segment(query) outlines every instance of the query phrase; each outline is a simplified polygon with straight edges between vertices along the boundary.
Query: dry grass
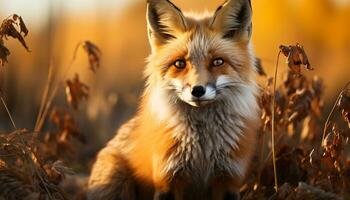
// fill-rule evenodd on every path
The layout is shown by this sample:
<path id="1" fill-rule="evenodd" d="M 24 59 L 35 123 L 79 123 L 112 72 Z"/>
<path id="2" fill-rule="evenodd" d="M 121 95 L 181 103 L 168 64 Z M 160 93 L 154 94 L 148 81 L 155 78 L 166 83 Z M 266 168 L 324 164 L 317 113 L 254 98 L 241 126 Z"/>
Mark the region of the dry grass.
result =
<path id="1" fill-rule="evenodd" d="M 83 41 L 78 43 L 74 52 L 73 57 L 63 76 L 53 83 L 54 75 L 52 63 L 50 64 L 48 78 L 34 130 L 18 129 L 9 109 L 5 101 L 2 93 L 0 94 L 1 102 L 6 111 L 14 129 L 12 133 L 4 134 L 0 134 L 0 198 L 11 199 L 71 199 L 59 185 L 66 176 L 73 174 L 72 170 L 64 166 L 62 159 L 68 154 L 74 151 L 75 142 L 83 142 L 84 138 L 79 129 L 71 113 L 69 113 L 68 108 L 60 108 L 52 107 L 52 103 L 58 91 L 64 84 L 76 58 L 77 51 L 82 47 L 88 56 L 90 65 L 90 70 L 95 73 L 100 64 L 100 51 L 97 46 L 89 41 Z M 3 38 L 7 39 L 8 36 L 16 39 L 28 50 L 24 37 L 28 34 L 28 30 L 20 16 L 15 14 L 4 20 L 0 28 L 0 42 L 1 46 L 0 53 L 1 64 L 4 65 L 10 52 L 5 45 Z M 77 110 L 80 102 L 84 99 L 88 98 L 88 86 L 79 81 L 78 74 L 74 79 L 66 81 L 67 98 L 70 105 Z M 45 133 L 40 137 L 43 125 L 47 120 L 48 113 L 51 113 L 50 120 L 57 128 L 57 130 L 53 129 Z"/>
<path id="2" fill-rule="evenodd" d="M 310 199 L 349 199 L 350 193 L 350 165 L 348 143 L 350 135 L 350 90 L 347 85 L 342 89 L 326 122 L 322 123 L 324 85 L 319 77 L 308 78 L 302 74 L 300 66 L 305 65 L 309 70 L 311 67 L 304 50 L 301 45 L 281 46 L 280 52 L 287 57 L 289 67 L 283 77 L 281 84 L 277 85 L 277 70 L 274 78 L 264 77 L 266 85 L 261 86 L 260 105 L 262 109 L 261 124 L 259 131 L 259 150 L 255 157 L 259 162 L 254 163 L 250 175 L 241 189 L 242 199 Z M 89 97 L 89 87 L 81 82 L 77 74 L 73 79 L 68 78 L 69 71 L 73 69 L 78 50 L 82 49 L 87 53 L 91 71 L 96 72 L 100 65 L 100 59 L 101 53 L 97 46 L 88 41 L 78 42 L 74 52 L 71 61 L 65 69 L 62 76 L 57 77 L 53 61 L 49 67 L 49 71 L 37 119 L 33 131 L 18 128 L 8 108 L 4 97 L 1 92 L 1 101 L 13 126 L 13 132 L 0 134 L 0 199 L 82 199 L 84 187 L 77 187 L 74 192 L 66 190 L 64 178 L 72 174 L 72 170 L 63 164 L 74 165 L 71 154 L 77 150 L 77 146 L 84 145 L 85 139 L 79 128 L 72 111 L 77 110 L 82 101 Z M 17 14 L 5 19 L 0 29 L 0 65 L 6 65 L 10 51 L 6 46 L 5 41 L 6 36 L 10 36 L 18 40 L 28 50 L 24 37 L 29 33 L 22 20 Z M 57 108 L 54 101 L 58 91 L 66 85 L 67 103 Z M 51 124 L 44 132 L 43 129 L 45 124 Z M 93 160 L 92 156 L 84 159 Z M 73 176 L 76 182 L 78 176 Z"/>

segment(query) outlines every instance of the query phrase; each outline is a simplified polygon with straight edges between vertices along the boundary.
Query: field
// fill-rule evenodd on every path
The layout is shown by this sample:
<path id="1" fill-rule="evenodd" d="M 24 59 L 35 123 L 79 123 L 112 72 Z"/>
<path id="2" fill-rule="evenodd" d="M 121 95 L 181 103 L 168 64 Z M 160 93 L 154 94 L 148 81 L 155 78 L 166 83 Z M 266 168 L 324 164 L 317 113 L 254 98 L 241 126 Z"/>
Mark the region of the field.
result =
<path id="1" fill-rule="evenodd" d="M 146 58 L 150 50 L 147 43 L 144 1 L 135 1 L 118 8 L 97 7 L 92 11 L 65 11 L 65 4 L 48 3 L 48 21 L 39 23 L 8 5 L 0 2 L 0 7 L 9 9 L 0 10 L 0 63 L 0 199 L 85 199 L 86 181 L 97 152 L 113 135 L 117 128 L 134 114 L 143 85 L 142 72 Z M 307 200 L 322 199 L 350 199 L 350 150 L 349 146 L 350 128 L 350 58 L 348 54 L 350 47 L 350 28 L 346 25 L 350 15 L 350 5 L 327 0 L 294 1 L 261 0 L 253 1 L 254 25 L 253 41 L 259 62 L 260 72 L 257 76 L 260 87 L 259 103 L 262 110 L 260 127 L 257 132 L 258 138 L 257 152 L 249 174 L 241 190 L 241 200 L 259 199 L 303 199 Z M 214 10 L 221 1 L 186 1 L 178 0 L 174 3 L 185 10 Z"/>

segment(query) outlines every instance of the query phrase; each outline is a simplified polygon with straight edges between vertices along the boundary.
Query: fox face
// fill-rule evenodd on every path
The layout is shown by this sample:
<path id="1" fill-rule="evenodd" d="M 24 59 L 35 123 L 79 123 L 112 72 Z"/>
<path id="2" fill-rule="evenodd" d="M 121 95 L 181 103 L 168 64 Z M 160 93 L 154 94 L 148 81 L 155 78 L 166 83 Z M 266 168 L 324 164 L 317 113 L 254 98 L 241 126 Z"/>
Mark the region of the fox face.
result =
<path id="1" fill-rule="evenodd" d="M 149 64 L 146 71 L 146 75 L 152 78 L 155 84 L 161 85 L 162 89 L 168 92 L 176 102 L 179 100 L 189 105 L 197 107 L 204 106 L 225 98 L 229 98 L 225 90 L 250 83 L 254 74 L 254 56 L 252 52 L 250 43 L 251 31 L 251 6 L 249 0 L 230 0 L 218 8 L 214 14 L 206 13 L 202 15 L 197 15 L 189 13 L 185 14 L 171 2 L 167 0 L 149 0 L 147 11 L 147 19 L 149 40 L 152 48 L 152 53 L 149 59 Z"/>

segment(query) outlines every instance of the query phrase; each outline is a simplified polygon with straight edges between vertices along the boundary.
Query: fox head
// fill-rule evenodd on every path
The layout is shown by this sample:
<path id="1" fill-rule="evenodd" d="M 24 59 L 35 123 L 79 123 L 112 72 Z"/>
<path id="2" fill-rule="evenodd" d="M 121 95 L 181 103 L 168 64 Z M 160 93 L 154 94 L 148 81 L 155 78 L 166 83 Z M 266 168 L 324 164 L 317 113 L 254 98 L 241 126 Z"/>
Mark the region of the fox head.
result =
<path id="1" fill-rule="evenodd" d="M 147 5 L 147 20 L 149 41 L 152 49 L 152 53 L 148 59 L 149 63 L 146 69 L 146 76 L 148 76 L 148 83 L 150 87 L 157 87 L 159 93 L 165 93 L 172 98 L 174 103 L 181 101 L 188 105 L 197 107 L 206 106 L 220 100 L 227 98 L 232 98 L 232 95 L 240 95 L 232 92 L 235 88 L 244 87 L 254 82 L 254 56 L 251 49 L 250 40 L 252 31 L 251 12 L 252 14 L 250 0 L 228 0 L 216 10 L 214 14 L 206 13 L 202 15 L 188 14 L 184 13 L 169 0 L 148 0 Z M 156 98 L 164 98 L 158 95 Z"/>

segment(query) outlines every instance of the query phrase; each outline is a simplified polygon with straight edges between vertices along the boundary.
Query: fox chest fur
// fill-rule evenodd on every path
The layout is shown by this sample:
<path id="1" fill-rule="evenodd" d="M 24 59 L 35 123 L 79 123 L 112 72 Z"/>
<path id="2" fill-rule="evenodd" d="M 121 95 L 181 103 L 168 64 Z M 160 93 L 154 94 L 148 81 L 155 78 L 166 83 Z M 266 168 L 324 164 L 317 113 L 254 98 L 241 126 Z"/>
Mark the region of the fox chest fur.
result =
<path id="1" fill-rule="evenodd" d="M 143 117 L 137 118 L 129 124 L 130 126 L 123 127 L 118 134 L 119 141 L 123 141 L 118 148 L 123 150 L 126 155 L 135 153 L 135 149 L 140 149 L 141 143 L 147 143 L 149 151 L 147 156 L 143 156 L 151 161 L 153 156 L 160 155 L 151 148 L 160 145 L 159 140 L 154 139 L 160 135 L 170 141 L 168 145 L 161 152 L 161 158 L 152 165 L 161 163 L 159 167 L 151 169 L 149 173 L 159 173 L 162 178 L 170 181 L 179 177 L 186 179 L 197 185 L 205 186 L 211 181 L 213 177 L 223 177 L 228 176 L 242 179 L 245 175 L 251 156 L 255 141 L 255 134 L 250 129 L 255 129 L 253 127 L 256 120 L 256 112 L 258 112 L 255 96 L 256 89 L 255 84 L 241 88 L 227 89 L 227 94 L 240 94 L 220 100 L 209 106 L 198 108 L 193 108 L 185 104 L 170 105 L 167 97 L 159 91 L 150 94 L 147 108 L 150 108 L 148 116 L 142 116 L 148 119 L 147 125 L 152 124 L 157 127 L 148 132 L 136 131 L 138 135 L 133 135 L 129 130 L 138 127 L 143 130 L 146 130 L 139 124 Z M 144 134 L 149 134 L 148 139 L 131 142 L 130 137 L 141 138 L 145 138 Z M 143 172 L 137 173 L 142 180 L 144 176 L 151 177 Z M 141 165 L 141 163 L 137 163 L 134 168 L 141 169 L 136 165 Z M 142 155 L 147 151 L 145 147 L 142 151 Z M 142 162 L 143 166 L 149 162 Z M 142 158 L 138 155 L 137 160 Z M 131 163 L 136 163 L 131 160 Z"/>
<path id="2" fill-rule="evenodd" d="M 177 177 L 175 176 L 191 177 L 196 183 L 205 184 L 209 181 L 211 177 L 226 176 L 238 177 L 243 178 L 251 155 L 244 155 L 245 150 L 250 149 L 254 146 L 255 138 L 255 134 L 249 131 L 255 125 L 258 108 L 255 98 L 256 86 L 253 84 L 242 87 L 229 88 L 224 91 L 232 97 L 219 100 L 213 104 L 205 107 L 197 108 L 190 107 L 186 104 L 174 106 L 165 101 L 168 99 L 157 92 L 154 98 L 151 97 L 151 107 L 156 105 L 164 107 L 161 111 L 154 106 L 154 112 L 163 123 L 170 129 L 169 136 L 173 142 L 162 159 L 165 161 L 162 170 L 163 176 Z"/>
<path id="3" fill-rule="evenodd" d="M 244 123 L 234 111 L 232 108 L 228 108 L 224 105 L 219 105 L 216 107 L 211 107 L 199 110 L 194 110 L 190 109 L 186 113 L 178 113 L 173 116 L 174 118 L 169 126 L 172 126 L 171 136 L 175 144 L 166 156 L 163 172 L 172 176 L 177 175 L 194 178 L 198 182 L 205 184 L 211 176 L 218 176 L 226 174 L 233 176 L 243 176 L 246 163 L 246 160 L 238 159 L 234 158 L 232 153 L 239 148 L 240 140 L 244 139 Z"/>

